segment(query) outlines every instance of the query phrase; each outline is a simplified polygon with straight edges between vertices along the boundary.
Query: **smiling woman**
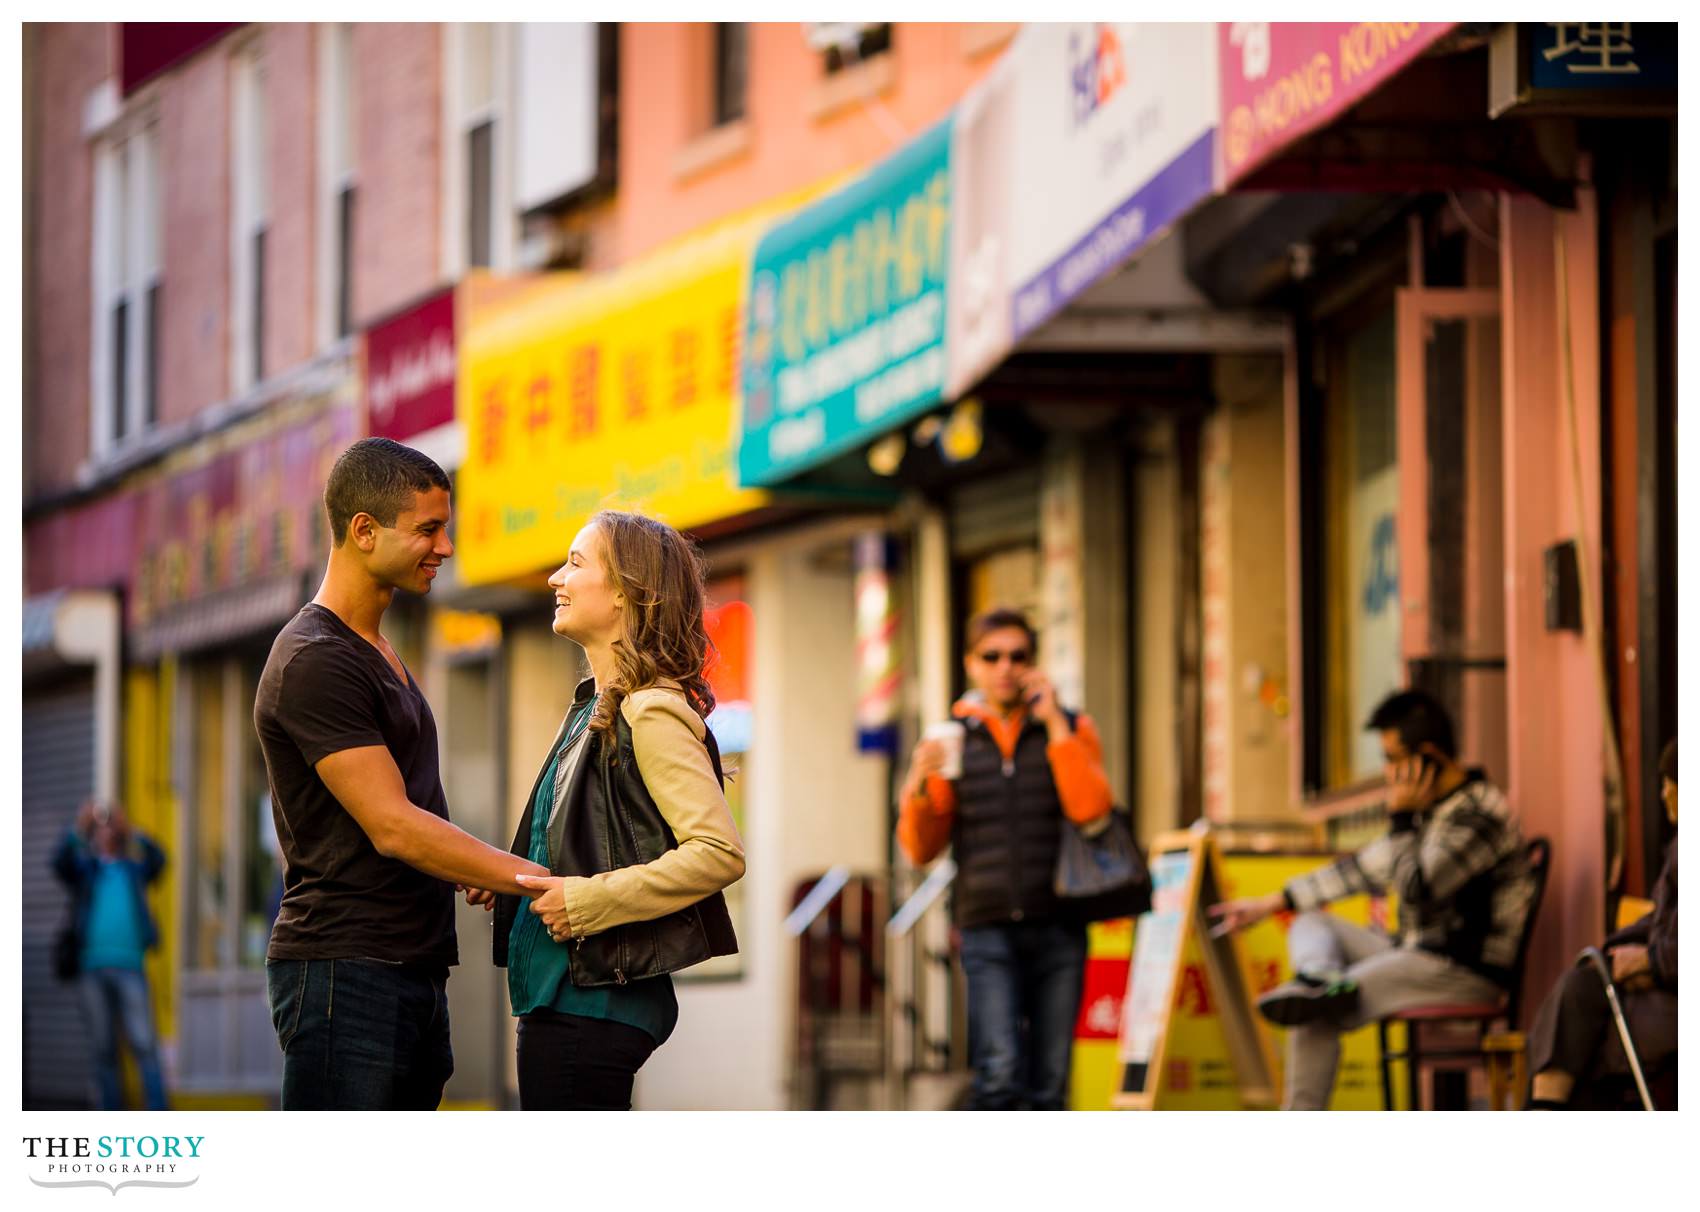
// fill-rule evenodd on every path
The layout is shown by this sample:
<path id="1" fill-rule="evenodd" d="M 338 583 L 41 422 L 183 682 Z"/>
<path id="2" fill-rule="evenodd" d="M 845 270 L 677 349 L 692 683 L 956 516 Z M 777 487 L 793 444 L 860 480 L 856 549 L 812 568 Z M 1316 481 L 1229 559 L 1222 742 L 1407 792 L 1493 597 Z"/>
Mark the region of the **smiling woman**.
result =
<path id="1" fill-rule="evenodd" d="M 548 877 L 519 877 L 535 898 L 526 906 L 516 897 L 498 897 L 493 959 L 508 970 L 511 1004 L 519 1020 L 517 1060 L 521 1105 L 526 1109 L 629 1109 L 635 1073 L 670 1035 L 679 1013 L 669 973 L 738 949 L 722 890 L 744 874 L 743 847 L 722 789 L 719 751 L 705 721 L 716 701 L 704 674 L 708 653 L 702 562 L 687 539 L 663 523 L 634 514 L 603 511 L 578 533 L 566 562 L 549 580 L 555 594 L 554 632 L 583 646 L 593 674 L 579 686 L 529 798 L 512 851 L 548 867 Z"/>

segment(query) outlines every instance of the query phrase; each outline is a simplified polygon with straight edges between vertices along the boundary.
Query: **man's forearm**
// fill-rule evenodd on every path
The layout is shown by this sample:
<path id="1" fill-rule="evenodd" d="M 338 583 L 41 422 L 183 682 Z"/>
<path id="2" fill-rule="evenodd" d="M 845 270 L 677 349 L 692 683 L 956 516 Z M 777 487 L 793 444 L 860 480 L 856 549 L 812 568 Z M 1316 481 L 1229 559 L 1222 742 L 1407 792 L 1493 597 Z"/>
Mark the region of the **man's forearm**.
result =
<path id="1" fill-rule="evenodd" d="M 549 875 L 547 868 L 485 843 L 441 817 L 414 807 L 409 819 L 397 825 L 379 848 L 382 852 L 434 877 L 454 883 L 513 895 L 530 896 L 533 891 L 514 882 L 515 874 Z"/>

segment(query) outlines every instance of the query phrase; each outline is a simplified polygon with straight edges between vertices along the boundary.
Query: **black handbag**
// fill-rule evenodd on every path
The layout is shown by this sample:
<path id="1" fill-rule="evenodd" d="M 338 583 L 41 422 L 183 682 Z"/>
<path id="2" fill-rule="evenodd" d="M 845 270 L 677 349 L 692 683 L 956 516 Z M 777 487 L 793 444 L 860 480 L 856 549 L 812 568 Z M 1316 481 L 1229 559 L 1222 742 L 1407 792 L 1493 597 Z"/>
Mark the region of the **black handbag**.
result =
<path id="1" fill-rule="evenodd" d="M 1134 916 L 1147 912 L 1151 905 L 1151 881 L 1148 869 L 1134 839 L 1130 812 L 1117 806 L 1110 812 L 1108 824 L 1090 837 L 1070 820 L 1063 820 L 1053 890 L 1067 912 L 1084 922 Z"/>

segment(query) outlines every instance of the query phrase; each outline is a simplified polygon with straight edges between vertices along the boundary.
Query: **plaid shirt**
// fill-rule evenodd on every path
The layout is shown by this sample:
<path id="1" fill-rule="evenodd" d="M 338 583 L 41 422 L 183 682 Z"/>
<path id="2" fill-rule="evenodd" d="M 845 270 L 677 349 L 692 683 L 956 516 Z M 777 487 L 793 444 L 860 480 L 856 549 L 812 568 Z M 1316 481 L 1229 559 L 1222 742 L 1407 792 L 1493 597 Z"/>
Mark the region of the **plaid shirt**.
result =
<path id="1" fill-rule="evenodd" d="M 1473 769 L 1466 782 L 1442 802 L 1423 813 L 1392 813 L 1389 833 L 1337 862 L 1288 882 L 1284 890 L 1292 909 L 1303 912 L 1355 894 L 1397 895 L 1400 945 L 1443 955 L 1504 985 L 1509 984 L 1535 887 L 1518 827 L 1509 815 L 1503 793 Z"/>

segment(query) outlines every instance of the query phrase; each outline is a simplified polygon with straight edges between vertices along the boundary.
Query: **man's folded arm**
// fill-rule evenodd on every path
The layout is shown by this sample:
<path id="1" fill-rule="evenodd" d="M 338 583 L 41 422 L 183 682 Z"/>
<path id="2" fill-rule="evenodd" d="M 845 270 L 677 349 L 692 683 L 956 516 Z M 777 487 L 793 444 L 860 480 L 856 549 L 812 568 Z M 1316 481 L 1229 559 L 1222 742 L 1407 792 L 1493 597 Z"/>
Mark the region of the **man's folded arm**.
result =
<path id="1" fill-rule="evenodd" d="M 549 875 L 544 867 L 485 843 L 446 820 L 411 803 L 395 759 L 385 747 L 378 745 L 341 750 L 319 760 L 314 768 L 327 787 L 360 826 L 379 853 L 446 881 L 518 896 L 531 896 L 535 890 L 524 888 L 513 879 L 515 874 Z"/>

